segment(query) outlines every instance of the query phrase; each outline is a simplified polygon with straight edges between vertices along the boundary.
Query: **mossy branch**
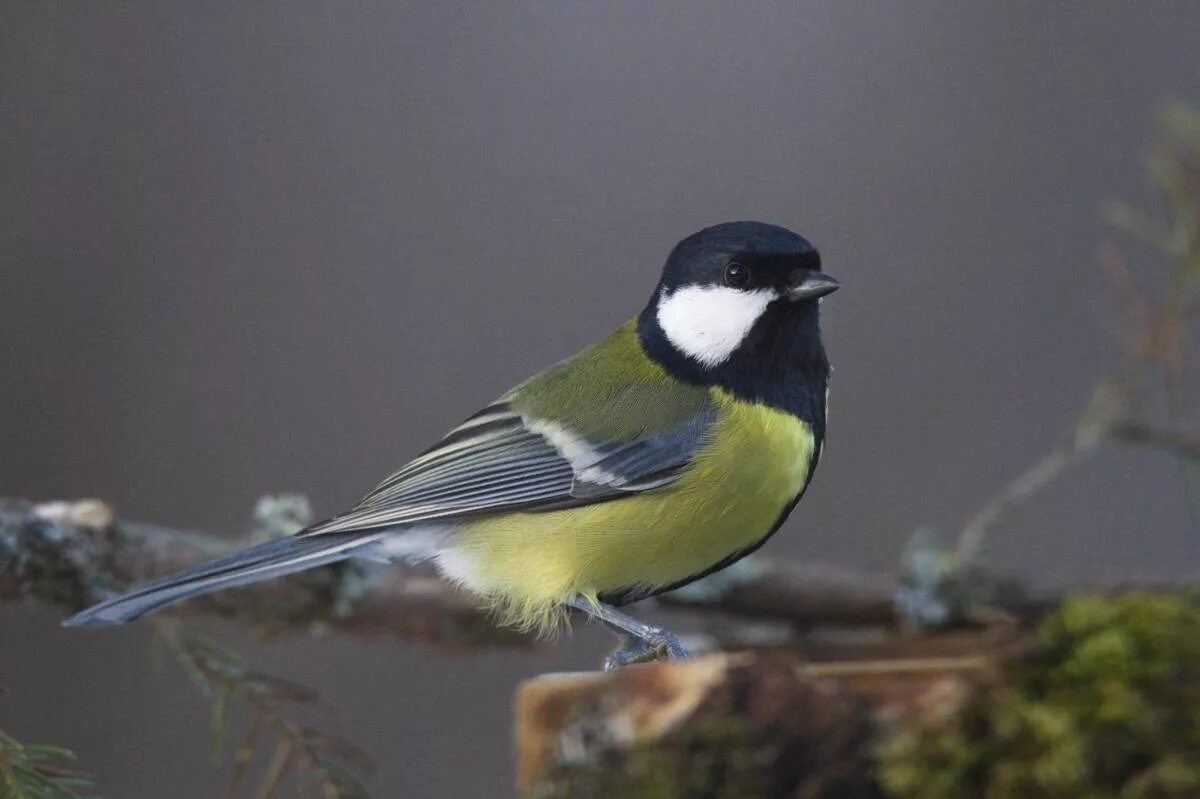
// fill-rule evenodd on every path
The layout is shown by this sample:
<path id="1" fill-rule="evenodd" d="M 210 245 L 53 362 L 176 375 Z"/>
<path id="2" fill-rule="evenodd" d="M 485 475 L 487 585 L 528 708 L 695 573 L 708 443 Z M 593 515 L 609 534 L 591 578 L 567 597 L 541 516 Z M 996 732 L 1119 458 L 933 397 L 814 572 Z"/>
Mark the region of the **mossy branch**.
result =
<path id="1" fill-rule="evenodd" d="M 399 565 L 379 567 L 343 564 L 189 601 L 172 609 L 177 613 L 222 617 L 263 632 L 338 633 L 359 636 L 389 635 L 452 649 L 485 646 L 527 646 L 531 639 L 494 626 L 478 604 L 435 576 Z M 109 507 L 95 500 L 38 504 L 19 499 L 0 499 L 0 602 L 34 598 L 74 612 L 129 585 L 224 554 L 248 542 L 115 519 Z M 829 565 L 772 564 L 752 560 L 726 574 L 665 599 L 672 606 L 798 624 L 893 624 L 893 582 L 887 578 Z"/>
<path id="2" fill-rule="evenodd" d="M 797 632 L 816 627 L 985 627 L 1011 618 L 1037 618 L 1062 601 L 1059 591 L 1033 592 L 975 566 L 950 561 L 930 575 L 919 565 L 924 552 L 909 553 L 898 576 L 881 575 L 829 564 L 779 562 L 751 557 L 709 578 L 658 598 L 664 606 L 696 613 L 715 620 L 736 616 L 744 622 L 735 628 L 714 623 L 709 646 L 716 648 L 763 641 L 763 634 L 792 639 Z M 453 652 L 485 647 L 528 647 L 533 639 L 494 624 L 484 607 L 435 575 L 403 566 L 348 563 L 316 569 L 248 587 L 194 599 L 171 608 L 172 615 L 218 617 L 263 634 L 390 636 Z M 95 500 L 36 504 L 22 499 L 0 499 L 0 602 L 38 600 L 75 612 L 128 586 L 229 552 L 249 542 L 116 519 L 107 505 Z M 1086 587 L 1106 593 L 1171 586 L 1122 584 Z M 935 618 L 914 604 L 915 597 L 946 606 Z M 932 556 L 946 561 L 945 553 L 935 549 Z"/>
<path id="3" fill-rule="evenodd" d="M 397 566 L 384 568 L 348 562 L 241 589 L 198 598 L 178 606 L 174 612 L 220 617 L 263 633 L 299 632 L 309 634 L 333 632 L 357 636 L 391 636 L 453 650 L 485 645 L 528 646 L 529 638 L 493 625 L 475 602 L 432 575 Z M 34 598 L 75 612 L 137 582 L 195 565 L 246 545 L 246 541 L 116 519 L 106 504 L 93 500 L 39 504 L 19 499 L 0 499 L 0 603 Z"/>

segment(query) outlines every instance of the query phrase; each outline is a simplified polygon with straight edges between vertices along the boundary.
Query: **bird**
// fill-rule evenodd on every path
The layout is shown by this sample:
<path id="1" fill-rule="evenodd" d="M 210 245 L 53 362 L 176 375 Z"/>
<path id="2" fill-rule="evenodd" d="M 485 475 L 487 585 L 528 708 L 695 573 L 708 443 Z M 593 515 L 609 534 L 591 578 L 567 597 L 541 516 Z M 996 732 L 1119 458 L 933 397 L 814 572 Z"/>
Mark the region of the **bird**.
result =
<path id="1" fill-rule="evenodd" d="M 758 549 L 778 530 L 808 488 L 823 449 L 831 368 L 818 323 L 821 299 L 839 288 L 839 282 L 821 270 L 821 254 L 808 240 L 782 226 L 744 220 L 710 226 L 680 241 L 669 253 L 648 303 L 636 316 L 596 343 L 517 385 L 448 432 L 438 442 L 386 478 L 352 508 L 285 538 L 269 541 L 162 578 L 88 608 L 63 623 L 84 628 L 124 623 L 177 601 L 351 558 L 432 563 L 440 575 L 478 598 L 500 624 L 538 633 L 554 632 L 573 613 L 582 613 L 614 630 L 623 643 L 603 663 L 608 670 L 651 660 L 688 658 L 689 653 L 674 633 L 626 614 L 622 606 L 677 588 L 723 569 Z"/>

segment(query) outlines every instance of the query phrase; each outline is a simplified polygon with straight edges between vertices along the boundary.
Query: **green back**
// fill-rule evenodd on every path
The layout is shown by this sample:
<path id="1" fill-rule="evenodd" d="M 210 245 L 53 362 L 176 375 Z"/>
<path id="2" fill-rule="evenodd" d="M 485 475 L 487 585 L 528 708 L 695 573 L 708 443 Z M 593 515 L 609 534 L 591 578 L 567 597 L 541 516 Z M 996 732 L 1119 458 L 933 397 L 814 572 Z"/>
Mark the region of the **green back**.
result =
<path id="1" fill-rule="evenodd" d="M 600 441 L 628 441 L 679 427 L 711 407 L 712 397 L 707 388 L 684 383 L 668 375 L 665 370 L 646 355 L 636 332 L 636 320 L 631 320 L 597 343 L 525 381 L 502 398 L 521 414 L 551 420 L 589 439 Z"/>

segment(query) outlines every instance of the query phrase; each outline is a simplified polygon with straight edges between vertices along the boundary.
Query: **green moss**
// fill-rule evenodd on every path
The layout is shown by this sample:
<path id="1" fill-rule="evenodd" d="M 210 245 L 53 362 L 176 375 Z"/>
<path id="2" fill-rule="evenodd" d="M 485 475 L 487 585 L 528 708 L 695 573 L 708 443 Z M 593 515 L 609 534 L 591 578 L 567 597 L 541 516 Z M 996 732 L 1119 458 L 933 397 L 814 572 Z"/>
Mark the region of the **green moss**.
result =
<path id="1" fill-rule="evenodd" d="M 1009 669 L 1002 683 L 981 690 L 950 719 L 926 722 L 898 733 L 882 748 L 880 774 L 884 786 L 900 799 L 1071 799 L 1174 799 L 1200 796 L 1200 612 L 1192 597 L 1181 594 L 1132 593 L 1117 598 L 1085 597 L 1069 601 L 1039 626 L 1034 653 Z"/>

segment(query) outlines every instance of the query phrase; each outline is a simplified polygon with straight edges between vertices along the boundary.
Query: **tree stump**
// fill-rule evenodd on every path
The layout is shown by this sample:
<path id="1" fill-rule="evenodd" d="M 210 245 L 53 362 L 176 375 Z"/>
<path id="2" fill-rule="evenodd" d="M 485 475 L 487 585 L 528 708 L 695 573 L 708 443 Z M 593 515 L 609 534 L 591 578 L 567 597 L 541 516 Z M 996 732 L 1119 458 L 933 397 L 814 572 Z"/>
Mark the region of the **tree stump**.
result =
<path id="1" fill-rule="evenodd" d="M 874 780 L 873 755 L 880 725 L 899 714 L 939 712 L 956 703 L 985 664 L 977 657 L 826 663 L 809 663 L 792 651 L 713 655 L 695 661 L 646 664 L 611 673 L 575 673 L 544 675 L 525 682 L 519 689 L 516 706 L 517 788 L 522 799 L 581 799 L 623 797 L 710 799 L 749 797 L 768 799 L 878 799 L 884 795 Z"/>

